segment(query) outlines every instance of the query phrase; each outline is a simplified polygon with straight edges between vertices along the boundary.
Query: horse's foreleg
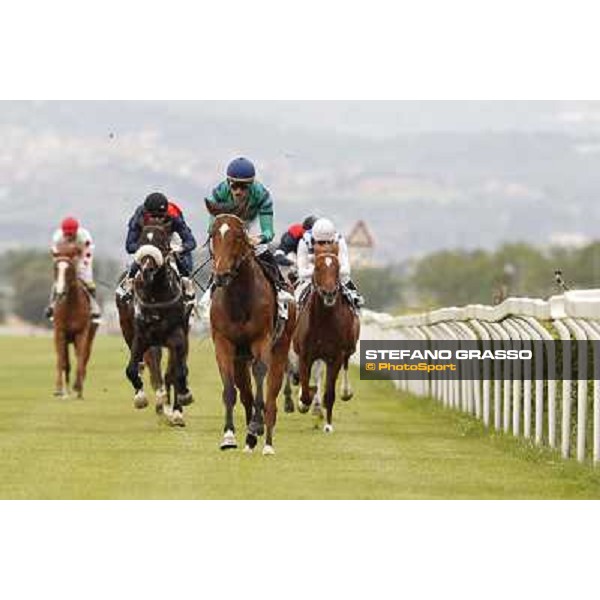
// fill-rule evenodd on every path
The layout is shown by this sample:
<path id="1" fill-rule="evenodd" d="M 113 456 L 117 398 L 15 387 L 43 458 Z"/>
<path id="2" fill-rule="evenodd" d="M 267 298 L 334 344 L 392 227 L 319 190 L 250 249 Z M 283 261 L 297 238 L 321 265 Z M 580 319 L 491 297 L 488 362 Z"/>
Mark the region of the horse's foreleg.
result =
<path id="1" fill-rule="evenodd" d="M 186 360 L 185 336 L 183 331 L 177 331 L 169 340 L 169 371 L 167 378 L 173 381 L 175 390 L 173 404 L 173 408 L 169 416 L 169 424 L 176 426 L 184 426 L 185 424 L 183 417 L 183 405 L 188 404 L 191 396 L 187 386 L 188 370 Z"/>
<path id="2" fill-rule="evenodd" d="M 294 406 L 292 397 L 291 374 L 291 365 L 289 361 L 288 362 L 285 373 L 284 396 L 285 401 L 284 405 L 284 409 L 286 413 L 294 413 Z"/>
<path id="3" fill-rule="evenodd" d="M 182 406 L 189 403 L 190 392 L 188 388 L 188 370 L 186 357 L 187 355 L 185 343 L 185 335 L 182 329 L 175 337 L 175 341 L 173 345 L 174 366 L 175 384 L 175 407 L 181 411 Z"/>
<path id="4" fill-rule="evenodd" d="M 246 443 L 250 450 L 256 446 L 257 441 L 257 437 L 263 435 L 264 431 L 264 381 L 268 369 L 267 365 L 262 359 L 260 353 L 252 364 L 252 371 L 255 383 L 255 392 L 252 415 L 248 428 Z"/>
<path id="5" fill-rule="evenodd" d="M 313 365 L 311 371 L 315 384 L 315 391 L 312 403 L 313 408 L 312 413 L 322 419 L 323 415 L 322 413 L 323 393 L 323 386 L 325 371 L 325 362 L 322 360 L 317 360 Z"/>
<path id="6" fill-rule="evenodd" d="M 326 387 L 324 400 L 326 411 L 326 423 L 323 430 L 327 433 L 333 432 L 332 419 L 332 413 L 335 400 L 335 390 L 337 378 L 342 364 L 343 359 L 341 358 L 334 362 L 327 364 Z"/>
<path id="7" fill-rule="evenodd" d="M 220 447 L 223 450 L 233 448 L 237 448 L 237 443 L 235 439 L 235 430 L 233 418 L 233 411 L 236 400 L 235 375 L 234 371 L 235 353 L 235 347 L 231 342 L 217 333 L 214 338 L 215 351 L 220 374 L 222 379 L 223 389 L 222 397 L 225 408 L 225 412 L 224 435 Z"/>
<path id="8" fill-rule="evenodd" d="M 308 412 L 311 403 L 310 394 L 310 374 L 313 361 L 312 357 L 306 356 L 301 356 L 299 363 L 299 374 L 301 390 L 301 395 L 298 404 L 299 412 L 304 413 Z"/>
<path id="9" fill-rule="evenodd" d="M 281 355 L 273 354 L 267 377 L 267 394 L 265 410 L 266 435 L 265 444 L 263 451 L 265 455 L 274 453 L 273 446 L 273 436 L 277 413 L 277 398 L 282 384 L 287 362 L 287 352 Z"/>
<path id="10" fill-rule="evenodd" d="M 247 427 L 250 423 L 252 416 L 253 403 L 254 401 L 249 370 L 249 365 L 248 360 L 241 358 L 235 360 L 235 383 L 240 393 L 240 398 L 245 410 L 246 423 Z"/>
<path id="11" fill-rule="evenodd" d="M 153 390 L 157 391 L 164 386 L 164 383 L 161 371 L 161 365 L 162 349 L 156 346 L 152 346 L 144 353 L 144 362 L 148 368 L 150 375 L 150 379 Z"/>
<path id="12" fill-rule="evenodd" d="M 142 361 L 144 353 L 148 347 L 147 343 L 141 340 L 139 335 L 135 335 L 132 344 L 130 354 L 130 359 L 126 369 L 126 375 L 135 390 L 134 405 L 137 408 L 145 408 L 148 404 L 143 388 L 143 381 L 139 374 L 140 364 Z"/>
<path id="13" fill-rule="evenodd" d="M 54 339 L 56 355 L 56 369 L 55 396 L 67 396 L 67 391 L 65 385 L 68 384 L 68 348 L 66 338 L 63 332 L 61 332 L 55 329 L 54 335 Z"/>
<path id="14" fill-rule="evenodd" d="M 348 365 L 349 359 L 347 356 L 344 361 L 343 367 L 342 378 L 342 382 L 341 401 L 349 401 L 353 396 L 353 391 L 349 380 Z"/>
<path id="15" fill-rule="evenodd" d="M 73 388 L 77 393 L 77 398 L 82 398 L 83 394 L 83 384 L 86 373 L 86 365 L 88 337 L 87 330 L 75 336 L 74 342 L 76 357 L 77 368 L 76 379 Z"/>

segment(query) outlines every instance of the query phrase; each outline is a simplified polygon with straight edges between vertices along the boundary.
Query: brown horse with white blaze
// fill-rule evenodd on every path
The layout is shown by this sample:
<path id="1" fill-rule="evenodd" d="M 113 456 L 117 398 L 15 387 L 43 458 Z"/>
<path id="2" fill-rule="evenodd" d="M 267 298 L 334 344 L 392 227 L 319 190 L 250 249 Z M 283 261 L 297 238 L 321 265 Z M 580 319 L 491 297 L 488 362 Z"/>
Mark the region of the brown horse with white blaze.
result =
<path id="1" fill-rule="evenodd" d="M 233 418 L 233 411 L 238 390 L 245 410 L 247 430 L 245 451 L 251 452 L 267 427 L 263 455 L 273 454 L 273 436 L 277 409 L 276 400 L 281 387 L 295 320 L 295 303 L 289 303 L 288 317 L 281 332 L 276 334 L 277 300 L 275 291 L 255 257 L 255 249 L 245 229 L 245 207 L 222 207 L 207 201 L 207 209 L 215 218 L 210 231 L 213 259 L 213 280 L 215 287 L 211 301 L 210 320 L 217 361 L 223 385 L 223 400 L 225 407 L 224 435 L 221 444 L 221 449 L 237 448 Z M 253 395 L 250 368 L 254 378 L 256 390 Z M 266 400 L 263 390 L 266 379 Z"/>
<path id="2" fill-rule="evenodd" d="M 299 406 L 300 412 L 306 412 L 311 402 L 309 380 L 312 366 L 315 361 L 321 359 L 327 364 L 326 385 L 324 400 L 326 414 L 325 433 L 333 432 L 332 414 L 335 397 L 335 387 L 340 368 L 344 368 L 344 386 L 341 399 L 348 400 L 352 395 L 348 381 L 348 360 L 355 351 L 360 331 L 360 319 L 346 300 L 342 297 L 337 252 L 332 252 L 331 248 L 315 246 L 315 265 L 311 291 L 300 311 L 293 342 L 295 351 L 299 358 L 300 383 L 302 390 Z"/>
<path id="3" fill-rule="evenodd" d="M 79 398 L 83 398 L 83 385 L 94 339 L 98 325 L 91 320 L 90 307 L 90 300 L 82 282 L 77 279 L 77 264 L 80 254 L 80 248 L 74 243 L 64 242 L 59 244 L 54 255 L 54 287 L 56 298 L 54 313 L 54 339 L 57 361 L 55 396 L 68 397 L 70 370 L 69 345 L 74 344 L 77 365 L 75 382 L 73 388 Z"/>

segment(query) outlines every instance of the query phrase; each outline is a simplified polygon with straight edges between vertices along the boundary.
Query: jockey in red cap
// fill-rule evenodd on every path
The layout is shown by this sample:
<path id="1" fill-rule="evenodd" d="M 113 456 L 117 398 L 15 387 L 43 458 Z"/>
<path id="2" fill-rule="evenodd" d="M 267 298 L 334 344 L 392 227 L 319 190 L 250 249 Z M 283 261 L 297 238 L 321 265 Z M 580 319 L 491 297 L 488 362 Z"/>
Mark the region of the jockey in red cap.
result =
<path id="1" fill-rule="evenodd" d="M 83 282 L 90 296 L 91 312 L 91 317 L 95 323 L 100 323 L 100 308 L 96 299 L 96 286 L 93 277 L 93 255 L 94 245 L 92 237 L 88 231 L 80 226 L 78 220 L 73 217 L 66 217 L 61 223 L 60 228 L 55 231 L 52 238 L 52 254 L 56 255 L 58 245 L 62 242 L 69 242 L 77 244 L 81 251 L 77 267 L 78 278 Z M 55 291 L 53 286 L 51 294 L 50 303 L 46 310 L 46 316 L 51 320 L 53 316 L 55 300 Z"/>

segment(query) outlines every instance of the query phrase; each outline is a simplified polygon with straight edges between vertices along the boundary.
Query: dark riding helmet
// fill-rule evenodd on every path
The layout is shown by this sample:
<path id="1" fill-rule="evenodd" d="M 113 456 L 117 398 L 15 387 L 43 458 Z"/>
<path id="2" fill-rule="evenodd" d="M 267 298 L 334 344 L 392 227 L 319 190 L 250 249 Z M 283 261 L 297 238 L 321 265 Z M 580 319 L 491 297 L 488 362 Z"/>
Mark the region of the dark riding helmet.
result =
<path id="1" fill-rule="evenodd" d="M 239 157 L 230 162 L 227 168 L 227 178 L 232 181 L 241 182 L 246 182 L 250 183 L 254 180 L 255 174 L 255 167 L 251 161 L 243 157 Z"/>
<path id="2" fill-rule="evenodd" d="M 147 196 L 144 202 L 144 207 L 146 211 L 153 215 L 166 215 L 168 208 L 168 201 L 165 195 L 159 192 L 154 192 Z"/>
<path id="3" fill-rule="evenodd" d="M 318 219 L 318 217 L 314 215 L 309 215 L 304 219 L 302 223 L 302 227 L 307 231 L 311 230 L 314 224 Z"/>

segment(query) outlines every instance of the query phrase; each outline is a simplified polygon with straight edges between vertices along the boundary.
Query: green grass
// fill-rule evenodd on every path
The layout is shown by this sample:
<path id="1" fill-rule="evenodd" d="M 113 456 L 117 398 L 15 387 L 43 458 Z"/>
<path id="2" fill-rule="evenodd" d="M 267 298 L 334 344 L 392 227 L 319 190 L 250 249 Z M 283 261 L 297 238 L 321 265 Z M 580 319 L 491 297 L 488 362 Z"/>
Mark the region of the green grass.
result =
<path id="1" fill-rule="evenodd" d="M 208 342 L 193 341 L 190 363 L 191 385 L 197 401 L 186 410 L 187 428 L 174 430 L 161 423 L 151 408 L 137 412 L 132 405 L 132 392 L 123 374 L 127 357 L 123 343 L 118 338 L 98 337 L 92 357 L 84 400 L 53 398 L 54 356 L 50 338 L 0 338 L 2 369 L 0 373 L 0 498 L 26 499 L 67 498 L 79 499 L 228 498 L 338 498 L 485 499 L 526 498 L 600 498 L 600 469 L 560 459 L 557 454 L 486 430 L 472 418 L 444 409 L 434 402 L 397 394 L 388 382 L 360 382 L 356 371 L 352 374 L 357 396 L 349 403 L 337 402 L 334 414 L 335 434 L 325 437 L 310 415 L 284 414 L 281 401 L 275 437 L 276 456 L 246 455 L 239 450 L 223 453 L 218 449 L 223 423 L 220 389 L 212 347 Z M 238 442 L 243 442 L 242 409 L 237 406 Z"/>

